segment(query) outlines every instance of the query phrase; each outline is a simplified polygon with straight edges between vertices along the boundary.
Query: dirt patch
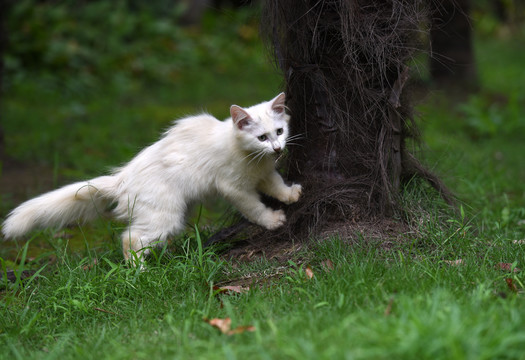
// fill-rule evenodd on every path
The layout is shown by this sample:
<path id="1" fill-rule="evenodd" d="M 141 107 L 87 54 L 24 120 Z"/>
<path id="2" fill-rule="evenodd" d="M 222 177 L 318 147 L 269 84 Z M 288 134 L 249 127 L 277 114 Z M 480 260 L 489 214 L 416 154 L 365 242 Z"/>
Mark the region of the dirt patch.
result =
<path id="1" fill-rule="evenodd" d="M 244 238 L 236 241 L 221 237 L 228 236 L 228 229 L 223 230 L 215 239 L 218 244 L 229 243 L 230 247 L 221 254 L 221 258 L 230 263 L 233 269 L 231 273 L 227 274 L 227 279 L 215 285 L 219 286 L 264 287 L 270 285 L 273 279 L 279 278 L 289 274 L 293 267 L 288 261 L 292 260 L 295 265 L 301 265 L 306 269 L 313 260 L 314 253 L 305 250 L 315 244 L 325 241 L 330 241 L 336 238 L 340 239 L 350 247 L 355 246 L 361 246 L 365 243 L 370 246 L 385 252 L 391 252 L 410 239 L 417 235 L 407 224 L 390 219 L 379 219 L 374 221 L 362 222 L 347 222 L 331 223 L 319 234 L 314 237 L 292 241 L 279 239 L 255 226 L 248 223 L 234 225 L 232 231 L 239 232 L 241 227 Z M 264 260 L 273 260 L 276 264 L 268 269 L 247 273 L 236 273 L 236 268 L 241 264 Z M 326 265 L 321 262 L 321 268 L 325 269 Z"/>
<path id="2" fill-rule="evenodd" d="M 234 231 L 243 240 L 228 240 L 228 229 L 211 239 L 210 243 L 229 243 L 231 247 L 222 254 L 223 258 L 229 261 L 246 262 L 256 261 L 261 259 L 274 260 L 282 264 L 294 259 L 302 250 L 306 249 L 311 241 L 312 237 L 301 239 L 292 240 L 273 237 L 267 232 L 254 225 L 245 222 L 235 225 Z M 346 222 L 330 223 L 315 237 L 316 241 L 325 241 L 337 237 L 351 244 L 361 239 L 378 244 L 383 250 L 390 250 L 394 245 L 406 242 L 407 235 L 412 233 L 409 226 L 391 219 L 382 219 L 366 222 Z"/>

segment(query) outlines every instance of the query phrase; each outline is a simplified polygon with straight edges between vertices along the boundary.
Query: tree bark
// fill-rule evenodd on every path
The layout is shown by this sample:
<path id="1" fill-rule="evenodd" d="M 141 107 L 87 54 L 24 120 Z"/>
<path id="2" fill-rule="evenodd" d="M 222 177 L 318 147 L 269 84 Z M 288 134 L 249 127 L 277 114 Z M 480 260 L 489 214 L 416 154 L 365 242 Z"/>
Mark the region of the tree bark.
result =
<path id="1" fill-rule="evenodd" d="M 398 201 L 402 184 L 408 177 L 416 175 L 423 177 L 438 190 L 447 200 L 452 201 L 452 196 L 438 178 L 423 167 L 405 147 L 407 137 L 417 137 L 417 129 L 413 121 L 411 102 L 404 91 L 409 75 L 408 64 L 418 47 L 421 29 L 427 18 L 423 1 L 380 1 L 356 0 L 318 1 L 290 0 L 286 2 L 267 0 L 263 31 L 286 82 L 287 105 L 292 116 L 291 133 L 299 136 L 289 147 L 288 161 L 285 167 L 289 179 L 304 184 L 304 196 L 299 203 L 288 209 L 288 221 L 290 233 L 307 229 L 315 231 L 330 222 L 355 222 L 365 218 L 390 217 L 400 210 Z"/>

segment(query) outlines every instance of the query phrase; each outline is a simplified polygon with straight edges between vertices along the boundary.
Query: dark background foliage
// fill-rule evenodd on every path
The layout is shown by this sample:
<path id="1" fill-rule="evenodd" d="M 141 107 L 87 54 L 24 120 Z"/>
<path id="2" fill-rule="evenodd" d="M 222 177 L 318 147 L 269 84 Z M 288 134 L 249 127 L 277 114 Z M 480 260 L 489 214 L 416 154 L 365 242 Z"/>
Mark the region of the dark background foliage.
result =
<path id="1" fill-rule="evenodd" d="M 424 33 L 429 27 L 446 34 L 452 39 L 464 38 L 459 29 L 447 29 L 449 12 L 443 3 L 433 10 L 423 7 L 399 6 L 392 18 L 372 16 L 370 7 L 342 9 L 344 14 L 356 19 L 321 17 L 320 28 L 316 30 L 322 2 L 310 9 L 295 6 L 295 11 L 271 15 L 282 24 L 269 22 L 268 17 L 262 22 L 267 45 L 277 40 L 279 47 L 275 49 L 279 72 L 270 67 L 270 51 L 263 49 L 259 35 L 262 3 L 241 4 L 208 2 L 190 25 L 184 18 L 188 10 L 187 3 L 180 1 L 135 2 L 131 1 L 2 1 L 9 5 L 2 17 L 8 41 L 3 58 L 5 63 L 0 124 L 5 134 L 1 207 L 4 212 L 23 199 L 71 180 L 97 175 L 128 160 L 141 148 L 155 140 L 172 119 L 206 109 L 221 118 L 227 117 L 229 104 L 249 105 L 271 97 L 286 86 L 290 92 L 290 103 L 296 118 L 306 118 L 306 113 L 318 116 L 317 123 L 293 121 L 294 132 L 305 135 L 304 142 L 289 148 L 292 160 L 286 164 L 289 178 L 305 181 L 312 191 L 312 200 L 304 202 L 305 223 L 298 222 L 297 228 L 306 229 L 317 223 L 319 214 L 326 210 L 344 219 L 358 219 L 388 208 L 393 200 L 389 191 L 402 185 L 393 180 L 401 173 L 408 180 L 415 171 L 409 165 L 399 172 L 399 160 L 392 156 L 391 148 L 412 151 L 412 142 L 403 143 L 397 136 L 418 136 L 412 125 L 412 109 L 406 98 L 409 81 L 416 97 L 421 98 L 430 91 L 443 91 L 465 101 L 459 107 L 465 122 L 457 124 L 475 139 L 514 133 L 522 126 L 519 120 L 521 89 L 512 89 L 509 94 L 483 90 L 487 82 L 505 82 L 474 71 L 476 88 L 462 89 L 463 79 L 450 69 L 451 87 L 442 86 L 431 70 L 429 54 L 446 68 L 451 60 L 440 55 Z M 479 38 L 507 39 L 521 36 L 524 10 L 520 2 L 513 1 L 483 1 L 470 4 L 469 22 Z M 392 90 L 408 61 L 410 79 L 399 93 L 401 108 L 391 101 Z M 401 133 L 394 124 L 378 121 L 378 117 L 390 117 L 392 112 L 399 116 Z M 284 28 L 283 20 L 306 27 L 307 33 L 293 34 L 294 27 Z M 279 4 L 268 1 L 268 13 L 277 12 Z M 302 47 L 305 39 L 312 39 L 315 51 Z M 49 179 L 43 183 L 25 183 L 28 178 Z M 339 59 L 346 66 L 342 71 L 336 70 Z M 401 33 L 389 31 L 396 23 Z M 314 174 L 308 181 L 304 174 Z M 32 173 L 21 169 L 38 169 Z M 307 15 L 293 17 L 302 11 Z"/>

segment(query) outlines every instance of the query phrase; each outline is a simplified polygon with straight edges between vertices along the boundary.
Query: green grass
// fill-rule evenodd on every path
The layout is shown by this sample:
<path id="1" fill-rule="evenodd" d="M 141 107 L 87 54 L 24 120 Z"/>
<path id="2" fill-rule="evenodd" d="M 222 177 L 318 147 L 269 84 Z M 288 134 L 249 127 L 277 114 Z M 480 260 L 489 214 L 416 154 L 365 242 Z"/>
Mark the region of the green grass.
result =
<path id="1" fill-rule="evenodd" d="M 167 249 L 158 249 L 148 262 L 147 271 L 140 272 L 123 264 L 118 238 L 119 224 L 102 222 L 69 231 L 73 239 L 46 231 L 36 234 L 29 244 L 2 243 L 0 262 L 3 271 L 10 267 L 42 269 L 30 278 L 0 285 L 0 359 L 131 359 L 163 358 L 250 359 L 466 359 L 525 358 L 525 277 L 525 243 L 513 240 L 525 240 L 525 169 L 523 159 L 525 74 L 522 70 L 524 53 L 519 39 L 477 38 L 476 49 L 483 89 L 480 94 L 458 102 L 438 93 L 418 109 L 422 112 L 425 147 L 419 156 L 440 175 L 461 199 L 463 212 L 458 216 L 446 212 L 427 188 L 416 182 L 406 189 L 405 198 L 413 215 L 414 231 L 387 246 L 364 234 L 351 242 L 336 237 L 321 243 L 312 243 L 310 248 L 285 265 L 267 260 L 242 265 L 221 260 L 216 249 L 202 249 L 199 237 L 206 238 L 206 223 L 199 223 L 200 234 L 191 228 Z M 131 77 L 110 82 L 108 86 L 81 86 L 74 82 L 63 83 L 43 74 L 11 83 L 2 105 L 9 155 L 17 160 L 56 167 L 61 182 L 98 174 L 129 159 L 138 149 L 155 140 L 173 118 L 200 110 L 200 105 L 219 117 L 226 117 L 231 102 L 247 105 L 272 97 L 279 89 L 280 79 L 263 60 L 260 43 L 249 43 L 246 57 L 254 59 L 251 67 L 229 61 L 220 73 L 209 74 L 205 68 L 187 68 L 172 83 L 144 82 Z M 231 317 L 233 326 L 254 325 L 255 331 L 226 336 L 203 319 Z M 212 286 L 241 279 L 250 290 L 242 294 L 220 293 Z M 2 192 L 2 212 L 15 204 L 8 194 Z M 238 28 L 233 26 L 220 36 L 235 38 Z M 209 18 L 205 30 L 218 31 Z M 312 280 L 306 276 L 307 265 L 314 271 Z M 328 258 L 333 264 L 333 270 L 322 266 Z M 204 34 L 192 38 L 213 39 Z"/>
<path id="2" fill-rule="evenodd" d="M 96 266 L 86 267 L 92 260 L 63 256 L 54 273 L 44 275 L 15 292 L 6 292 L 3 297 L 0 340 L 7 358 L 223 358 L 375 358 L 463 359 L 521 358 L 525 341 L 523 294 L 514 294 L 506 288 L 505 278 L 512 278 L 519 287 L 522 276 L 495 270 L 496 262 L 508 260 L 506 245 L 500 242 L 491 250 L 480 245 L 473 247 L 470 239 L 454 237 L 450 240 L 462 249 L 463 265 L 453 267 L 439 259 L 450 245 L 437 243 L 433 256 L 403 247 L 387 253 L 365 242 L 351 247 L 338 239 L 316 246 L 311 264 L 315 275 L 311 280 L 306 277 L 303 267 L 290 264 L 284 276 L 264 286 L 252 285 L 249 292 L 241 295 L 218 295 L 210 288 L 213 278 L 221 279 L 223 270 L 232 270 L 208 251 L 200 257 L 197 249 L 151 262 L 145 273 L 119 265 L 112 254 L 101 255 Z M 257 330 L 231 336 L 222 334 L 202 319 L 215 317 L 232 319 L 233 326 L 253 325 Z M 318 263 L 330 258 L 335 268 L 327 271 Z"/>

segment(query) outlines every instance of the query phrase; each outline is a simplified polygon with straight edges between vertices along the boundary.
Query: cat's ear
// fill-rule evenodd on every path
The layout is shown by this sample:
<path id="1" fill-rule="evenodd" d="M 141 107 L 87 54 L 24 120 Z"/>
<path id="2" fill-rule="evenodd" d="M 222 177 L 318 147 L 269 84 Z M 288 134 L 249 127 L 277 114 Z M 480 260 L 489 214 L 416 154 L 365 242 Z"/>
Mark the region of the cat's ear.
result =
<path id="1" fill-rule="evenodd" d="M 252 120 L 250 116 L 244 109 L 239 106 L 233 104 L 230 108 L 230 112 L 233 122 L 237 127 L 240 130 L 242 130 L 251 123 Z"/>
<path id="2" fill-rule="evenodd" d="M 282 92 L 271 101 L 272 103 L 272 110 L 277 113 L 280 114 L 284 112 L 286 108 L 285 103 L 286 97 L 284 92 Z"/>

